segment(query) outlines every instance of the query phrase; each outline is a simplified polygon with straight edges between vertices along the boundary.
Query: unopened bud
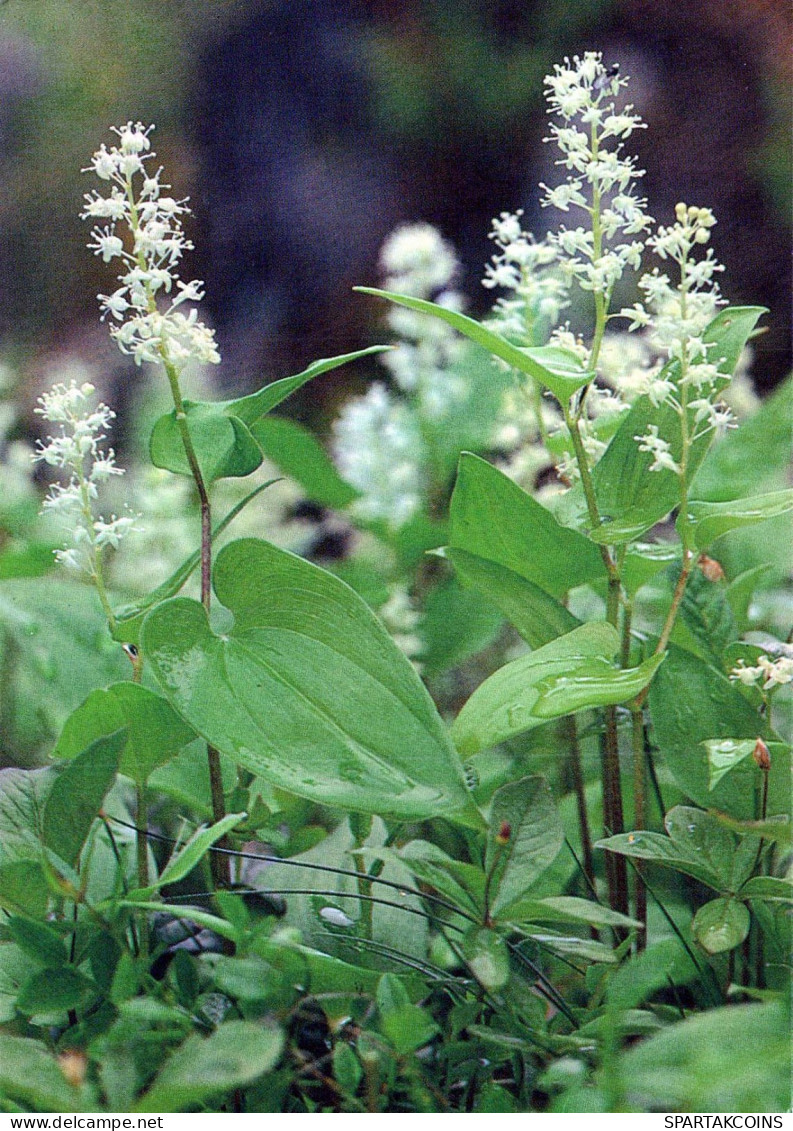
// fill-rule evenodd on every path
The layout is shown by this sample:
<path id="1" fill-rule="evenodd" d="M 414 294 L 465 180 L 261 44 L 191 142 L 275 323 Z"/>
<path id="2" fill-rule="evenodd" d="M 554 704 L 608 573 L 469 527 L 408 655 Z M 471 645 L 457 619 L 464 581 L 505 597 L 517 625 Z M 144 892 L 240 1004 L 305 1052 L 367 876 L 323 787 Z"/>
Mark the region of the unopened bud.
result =
<path id="1" fill-rule="evenodd" d="M 67 1082 L 74 1087 L 79 1087 L 84 1083 L 87 1067 L 87 1059 L 84 1053 L 78 1050 L 72 1049 L 60 1053 L 57 1058 L 59 1068 Z"/>
<path id="2" fill-rule="evenodd" d="M 675 207 L 675 214 L 676 218 L 679 223 L 684 223 L 687 218 L 687 206 L 682 202 L 678 202 Z"/>
<path id="3" fill-rule="evenodd" d="M 511 837 L 512 830 L 509 822 L 503 821 L 495 838 L 497 844 L 504 845 L 508 843 Z"/>
<path id="4" fill-rule="evenodd" d="M 699 567 L 708 581 L 715 582 L 725 580 L 725 573 L 720 563 L 716 560 L 702 553 L 698 560 Z"/>
<path id="5" fill-rule="evenodd" d="M 753 752 L 752 757 L 759 769 L 767 773 L 771 767 L 770 750 L 762 738 L 758 737 Z"/>
<path id="6" fill-rule="evenodd" d="M 696 243 L 700 244 L 704 244 L 708 242 L 710 238 L 710 235 L 707 229 L 703 228 L 699 228 L 696 232 L 694 238 Z"/>

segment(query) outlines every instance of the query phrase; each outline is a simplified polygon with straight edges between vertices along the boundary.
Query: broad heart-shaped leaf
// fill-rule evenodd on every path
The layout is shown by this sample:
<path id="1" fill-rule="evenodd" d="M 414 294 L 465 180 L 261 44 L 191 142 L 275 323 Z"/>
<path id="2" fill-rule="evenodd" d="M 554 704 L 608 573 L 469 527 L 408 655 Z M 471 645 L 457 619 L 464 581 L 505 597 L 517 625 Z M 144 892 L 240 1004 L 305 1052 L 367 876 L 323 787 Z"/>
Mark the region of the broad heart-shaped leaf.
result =
<path id="1" fill-rule="evenodd" d="M 707 502 L 693 501 L 689 503 L 688 512 L 695 525 L 694 536 L 698 549 L 705 549 L 724 534 L 736 528 L 765 521 L 793 510 L 793 488 L 726 502 Z"/>
<path id="2" fill-rule="evenodd" d="M 177 594 L 200 564 L 200 549 L 189 556 L 166 581 L 138 602 L 115 610 L 116 623 L 111 629 L 111 634 L 118 642 L 138 645 L 141 625 L 147 612 L 162 601 Z M 259 485 L 249 493 L 226 514 L 222 520 L 213 527 L 211 539 L 217 538 L 230 524 L 248 503 L 278 480 L 273 479 Z"/>
<path id="3" fill-rule="evenodd" d="M 465 704 L 452 727 L 452 738 L 461 754 L 468 756 L 542 724 L 545 720 L 533 713 L 545 680 L 555 676 L 572 678 L 578 669 L 589 666 L 594 659 L 605 664 L 616 652 L 619 646 L 618 632 L 604 621 L 586 624 L 505 665 L 482 683 Z"/>
<path id="4" fill-rule="evenodd" d="M 582 666 L 570 675 L 554 675 L 541 682 L 539 689 L 539 696 L 533 708 L 534 715 L 544 719 L 556 718 L 584 709 L 612 705 L 633 699 L 648 685 L 665 658 L 663 653 L 646 658 L 637 668 L 623 669 L 615 668 L 606 661 L 596 660 Z"/>
<path id="5" fill-rule="evenodd" d="M 432 702 L 412 666 L 362 600 L 343 582 L 316 566 L 259 540 L 244 539 L 223 547 L 214 569 L 215 592 L 236 619 L 231 633 L 221 636 L 212 632 L 202 605 L 186 598 L 173 598 L 149 612 L 142 629 L 143 650 L 150 668 L 177 712 L 217 749 L 285 789 L 321 803 L 411 819 L 464 810 L 475 823 L 481 823 L 465 786 L 462 768 Z"/>
<path id="6" fill-rule="evenodd" d="M 599 541 L 615 544 L 634 540 L 669 513 L 680 500 L 680 488 L 677 474 L 666 469 L 651 472 L 652 454 L 640 451 L 636 436 L 644 435 L 650 425 L 657 426 L 661 437 L 669 442 L 672 457 L 679 460 L 682 442 L 679 416 L 670 406 L 654 407 L 646 395 L 634 402 L 604 454 L 593 470 L 592 478 L 604 526 L 589 533 Z M 728 377 L 734 369 L 741 351 L 765 308 L 758 307 L 734 307 L 721 311 L 702 335 L 705 341 L 714 343 L 713 356 L 721 373 Z M 713 437 L 712 432 L 700 438 L 691 448 L 688 461 L 689 481 L 703 461 Z M 583 513 L 583 494 L 578 486 L 564 505 L 571 514 L 576 502 Z M 669 364 L 664 373 L 675 380 L 676 366 Z"/>
<path id="7" fill-rule="evenodd" d="M 193 1034 L 171 1055 L 149 1089 L 135 1107 L 137 1112 L 177 1112 L 194 1107 L 213 1096 L 245 1086 L 275 1066 L 285 1043 L 281 1030 L 272 1026 L 243 1021 L 229 1021 L 222 1024 L 206 1039 Z"/>
<path id="8" fill-rule="evenodd" d="M 489 911 L 491 918 L 508 918 L 510 909 L 523 897 L 541 874 L 553 863 L 564 842 L 564 830 L 548 784 L 542 776 L 533 775 L 500 787 L 493 796 L 489 817 L 489 829 L 486 852 L 485 869 L 491 876 L 489 888 Z"/>
<path id="9" fill-rule="evenodd" d="M 577 356 L 570 351 L 557 347 L 518 348 L 506 339 L 467 316 L 443 306 L 410 296 L 366 287 L 355 287 L 357 292 L 383 298 L 421 313 L 438 318 L 516 369 L 532 377 L 551 391 L 564 406 L 576 391 L 594 379 L 594 373 L 584 370 Z"/>
<path id="10" fill-rule="evenodd" d="M 53 753 L 54 758 L 72 759 L 98 738 L 126 728 L 128 737 L 121 758 L 119 770 L 140 784 L 145 783 L 152 772 L 171 758 L 183 747 L 195 739 L 196 735 L 173 710 L 168 701 L 139 684 L 123 682 L 92 693 L 67 721 Z"/>
<path id="11" fill-rule="evenodd" d="M 292 420 L 276 416 L 266 416 L 251 425 L 251 432 L 266 457 L 283 472 L 295 480 L 303 489 L 307 498 L 324 506 L 339 509 L 345 508 L 358 496 L 358 492 L 341 477 L 327 454 L 310 432 Z"/>
<path id="12" fill-rule="evenodd" d="M 250 426 L 314 377 L 359 358 L 389 348 L 378 346 L 333 358 L 317 361 L 300 374 L 271 383 L 254 394 L 224 402 L 183 402 L 191 439 L 205 480 L 209 483 L 221 477 L 244 477 L 256 469 L 262 461 L 262 451 L 250 431 Z M 155 466 L 190 477 L 192 473 L 185 453 L 176 413 L 174 409 L 155 422 L 150 442 L 150 455 Z"/>
<path id="13" fill-rule="evenodd" d="M 754 790 L 746 788 L 741 772 L 728 774 L 710 790 L 708 758 L 702 742 L 721 739 L 776 739 L 767 723 L 750 704 L 736 685 L 697 656 L 671 644 L 666 659 L 651 684 L 648 700 L 655 743 L 679 787 L 695 802 L 704 807 L 717 809 L 739 819 L 751 819 L 756 815 Z M 790 812 L 789 763 L 785 757 L 774 759 L 769 776 L 768 815 Z"/>
<path id="14" fill-rule="evenodd" d="M 54 781 L 44 806 L 42 822 L 43 843 L 69 864 L 75 864 L 104 798 L 114 781 L 127 739 L 127 729 L 121 729 L 97 739 L 67 765 Z"/>
<path id="15" fill-rule="evenodd" d="M 205 483 L 210 483 L 221 477 L 243 477 L 252 473 L 262 462 L 262 452 L 245 423 L 237 417 L 228 413 L 223 403 L 186 401 L 184 405 L 187 427 Z M 150 458 L 155 466 L 181 475 L 192 476 L 175 410 L 171 410 L 156 421 L 150 439 Z"/>
<path id="16" fill-rule="evenodd" d="M 701 907 L 697 912 L 692 923 L 692 932 L 699 945 L 710 955 L 731 950 L 740 945 L 747 936 L 750 925 L 750 913 L 744 903 L 730 898 L 720 898 L 711 901 Z"/>
<path id="17" fill-rule="evenodd" d="M 499 470 L 471 453 L 463 453 L 460 458 L 458 474 L 450 505 L 450 546 L 453 551 L 460 550 L 507 568 L 554 597 L 561 597 L 571 588 L 606 576 L 600 552 L 592 542 L 580 533 L 560 525 L 551 513 Z"/>
<path id="18" fill-rule="evenodd" d="M 493 602 L 532 648 L 538 648 L 561 635 L 571 631 L 581 623 L 561 602 L 511 569 L 462 549 L 450 547 L 445 549 L 444 556 L 452 563 L 458 576 L 464 584 L 472 586 Z"/>

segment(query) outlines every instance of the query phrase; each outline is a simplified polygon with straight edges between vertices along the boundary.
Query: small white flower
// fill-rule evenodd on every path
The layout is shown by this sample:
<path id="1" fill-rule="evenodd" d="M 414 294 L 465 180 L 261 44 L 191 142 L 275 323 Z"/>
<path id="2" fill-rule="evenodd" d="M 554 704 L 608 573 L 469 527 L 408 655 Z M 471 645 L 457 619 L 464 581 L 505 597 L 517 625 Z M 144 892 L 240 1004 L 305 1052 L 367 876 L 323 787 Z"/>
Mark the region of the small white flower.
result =
<path id="1" fill-rule="evenodd" d="M 114 516 L 108 521 L 93 513 L 93 504 L 98 494 L 98 486 L 124 471 L 116 465 L 112 449 L 103 450 L 101 443 L 115 414 L 104 404 L 92 406 L 93 384 L 71 382 L 67 385 L 61 382 L 40 398 L 35 412 L 51 423 L 60 425 L 60 433 L 40 443 L 32 459 L 63 470 L 67 483 L 52 483 L 42 505 L 42 511 L 54 515 L 67 530 L 68 544 L 55 552 L 56 561 L 70 569 L 87 572 L 92 578 L 101 580 L 101 553 L 104 546 L 117 547 L 120 541 L 134 526 L 134 516 Z"/>
<path id="2" fill-rule="evenodd" d="M 162 362 L 179 370 L 192 359 L 214 364 L 221 360 L 211 330 L 198 320 L 195 308 L 187 315 L 175 309 L 183 304 L 199 302 L 204 294 L 199 280 L 183 283 L 176 270 L 185 252 L 194 246 L 184 235 L 181 217 L 189 212 L 185 202 L 164 194 L 160 170 L 151 175 L 144 164 L 153 157 L 149 135 L 154 127 L 131 122 L 112 130 L 118 137 L 118 145 L 107 149 L 103 144 L 95 154 L 89 169 L 111 184 L 109 195 L 86 194 L 83 219 L 108 219 L 112 225 L 94 229 L 89 247 L 106 262 L 119 258 L 126 268 L 119 278 L 120 285 L 111 295 L 98 295 L 103 319 L 109 315 L 114 324 L 110 331 L 122 352 L 131 354 L 137 363 Z M 132 235 L 132 250 L 127 252 L 115 226 L 123 223 Z M 171 305 L 158 309 L 159 296 L 175 294 Z"/>

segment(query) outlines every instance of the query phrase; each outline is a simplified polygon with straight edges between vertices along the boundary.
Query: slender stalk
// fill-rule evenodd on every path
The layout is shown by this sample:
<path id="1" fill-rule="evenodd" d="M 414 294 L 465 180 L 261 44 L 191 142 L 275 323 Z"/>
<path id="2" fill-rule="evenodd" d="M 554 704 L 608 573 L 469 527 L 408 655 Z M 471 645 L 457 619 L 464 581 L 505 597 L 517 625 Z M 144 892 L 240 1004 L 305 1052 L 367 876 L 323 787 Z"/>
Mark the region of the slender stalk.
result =
<path id="1" fill-rule="evenodd" d="M 644 722 L 642 709 L 631 708 L 632 728 L 634 811 L 634 827 L 638 830 L 645 828 L 646 818 L 646 782 Z M 635 916 L 642 924 L 644 929 L 637 935 L 637 951 L 644 949 L 646 942 L 647 916 L 647 897 L 642 872 L 642 864 L 637 860 L 635 870 Z"/>
<path id="2" fill-rule="evenodd" d="M 177 370 L 168 357 L 165 347 L 161 346 L 162 363 L 170 385 L 175 411 L 175 415 L 185 453 L 199 495 L 201 522 L 201 560 L 200 564 L 201 602 L 209 615 L 211 601 L 211 566 L 212 542 L 211 509 L 209 495 L 191 437 L 180 389 Z M 214 822 L 219 821 L 226 815 L 226 811 L 219 752 L 207 742 L 207 753 L 211 800 Z M 217 886 L 226 887 L 232 883 L 228 858 L 220 854 L 212 854 L 211 861 L 213 880 Z M 224 837 L 218 844 L 228 847 L 228 841 Z"/>
<path id="3" fill-rule="evenodd" d="M 136 786 L 136 818 L 137 834 L 136 839 L 137 875 L 139 887 L 144 888 L 149 887 L 148 842 L 146 832 L 148 820 L 148 810 L 145 786 L 139 782 Z"/>
<path id="4" fill-rule="evenodd" d="M 575 715 L 570 715 L 565 720 L 565 725 L 569 747 L 569 765 L 576 802 L 581 841 L 582 863 L 585 877 L 592 890 L 594 890 L 595 878 L 591 835 L 586 805 L 585 782 L 583 773 L 577 723 Z"/>

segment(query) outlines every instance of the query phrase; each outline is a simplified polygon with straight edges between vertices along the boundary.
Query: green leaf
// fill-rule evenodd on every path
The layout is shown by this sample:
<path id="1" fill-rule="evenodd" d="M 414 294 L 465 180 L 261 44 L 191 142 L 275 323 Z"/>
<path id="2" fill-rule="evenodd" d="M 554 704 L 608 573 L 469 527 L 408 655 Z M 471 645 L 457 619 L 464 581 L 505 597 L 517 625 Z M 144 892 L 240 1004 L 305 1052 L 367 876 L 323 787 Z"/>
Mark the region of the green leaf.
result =
<path id="1" fill-rule="evenodd" d="M 391 347 L 377 345 L 328 359 L 319 359 L 298 375 L 284 378 L 266 385 L 258 391 L 241 398 L 223 403 L 224 409 L 244 422 L 249 427 L 280 404 L 293 393 L 313 379 L 331 370 L 365 357 L 388 351 Z"/>
<path id="2" fill-rule="evenodd" d="M 731 882 L 736 851 L 736 837 L 711 815 L 698 808 L 686 806 L 675 806 L 666 815 L 664 822 L 665 828 L 675 844 L 693 860 L 698 860 L 720 878 L 724 890 L 729 890 Z"/>
<path id="3" fill-rule="evenodd" d="M 344 1093 L 350 1096 L 354 1096 L 363 1075 L 363 1067 L 349 1044 L 342 1042 L 336 1044 L 333 1051 L 333 1075 Z"/>
<path id="4" fill-rule="evenodd" d="M 377 987 L 376 1002 L 379 1013 L 383 1016 L 411 1003 L 407 990 L 402 982 L 394 974 L 386 973 L 381 977 Z"/>
<path id="5" fill-rule="evenodd" d="M 240 940 L 240 933 L 237 927 L 224 918 L 191 907 L 187 909 L 182 905 L 138 898 L 145 889 L 130 892 L 130 898 L 114 902 L 111 906 L 128 907 L 138 911 L 150 911 L 193 923 L 206 928 L 238 945 Z M 119 971 L 123 964 L 119 963 Z M 127 993 L 125 988 L 122 992 Z"/>
<path id="6" fill-rule="evenodd" d="M 243 477 L 252 473 L 262 462 L 262 453 L 246 425 L 237 417 L 228 415 L 221 403 L 184 401 L 184 411 L 188 430 L 204 481 L 207 485 L 222 477 Z M 150 457 L 154 466 L 191 478 L 193 474 L 187 458 L 175 409 L 156 420 L 151 436 L 149 448 Z"/>
<path id="7" fill-rule="evenodd" d="M 150 668 L 177 712 L 216 748 L 234 758 L 241 765 L 292 792 L 330 805 L 413 818 L 466 809 L 478 821 L 465 785 L 462 768 L 430 698 L 411 665 L 361 599 L 348 586 L 320 568 L 258 540 L 246 539 L 229 544 L 218 555 L 213 576 L 218 600 L 234 614 L 234 629 L 223 637 L 212 632 L 203 607 L 196 601 L 175 597 L 148 613 L 142 632 L 143 650 Z"/>
<path id="8" fill-rule="evenodd" d="M 713 502 L 693 501 L 689 503 L 688 514 L 695 525 L 694 536 L 698 549 L 705 549 L 724 534 L 733 529 L 762 522 L 793 511 L 793 488 L 724 502 Z"/>
<path id="9" fill-rule="evenodd" d="M 729 898 L 720 898 L 709 902 L 701 907 L 697 912 L 692 923 L 692 932 L 699 945 L 710 955 L 732 950 L 741 944 L 748 934 L 750 923 L 750 914 L 744 903 Z"/>
<path id="10" fill-rule="evenodd" d="M 467 932 L 462 941 L 460 949 L 469 969 L 478 982 L 487 990 L 500 990 L 507 984 L 510 974 L 509 952 L 505 940 L 499 933 L 487 928 L 474 926 Z"/>
<path id="11" fill-rule="evenodd" d="M 162 601 L 177 594 L 200 564 L 201 554 L 199 549 L 189 556 L 166 581 L 138 602 L 115 610 L 116 624 L 110 629 L 114 639 L 123 643 L 131 643 L 137 646 L 139 642 L 140 627 L 147 612 Z M 268 480 L 251 491 L 225 515 L 223 519 L 213 527 L 212 534 L 213 541 L 226 529 L 248 503 L 278 480 Z"/>
<path id="12" fill-rule="evenodd" d="M 408 308 L 440 319 L 514 368 L 532 377 L 549 389 L 564 406 L 576 391 L 593 380 L 595 374 L 584 370 L 578 357 L 570 351 L 557 347 L 520 348 L 467 316 L 443 306 L 414 297 L 366 287 L 355 287 L 357 292 L 383 298 Z"/>
<path id="13" fill-rule="evenodd" d="M 533 708 L 534 714 L 540 718 L 549 719 L 571 714 L 578 710 L 622 703 L 634 698 L 648 685 L 665 658 L 664 653 L 649 657 L 636 668 L 618 669 L 603 661 L 593 661 L 578 668 L 569 675 L 556 675 L 542 681 L 539 687 L 539 696 Z"/>
<path id="14" fill-rule="evenodd" d="M 636 543 L 628 549 L 622 573 L 622 583 L 629 597 L 633 596 L 658 573 L 680 559 L 681 553 L 679 545 L 672 543 Z"/>
<path id="15" fill-rule="evenodd" d="M 791 1097 L 790 1068 L 790 1021 L 788 1008 L 780 1002 L 722 1007 L 697 1014 L 632 1047 L 620 1056 L 616 1068 L 629 1091 L 632 1111 L 733 1113 L 738 1112 L 785 1112 L 789 1110 Z"/>
<path id="16" fill-rule="evenodd" d="M 660 990 L 668 990 L 670 985 L 684 985 L 700 975 L 698 969 L 677 938 L 665 938 L 647 946 L 646 950 L 632 956 L 610 976 L 607 989 L 607 999 L 613 1010 L 625 1010 L 638 1007 L 651 995 Z"/>
<path id="17" fill-rule="evenodd" d="M 492 643 L 503 627 L 503 619 L 499 612 L 475 590 L 464 588 L 451 576 L 444 582 L 434 587 L 427 595 L 420 627 L 421 635 L 427 645 L 421 655 L 421 668 L 426 677 L 431 677 L 463 662 Z"/>
<path id="18" fill-rule="evenodd" d="M 737 820 L 724 813 L 711 809 L 711 814 L 720 824 L 744 837 L 748 836 L 759 837 L 787 846 L 793 842 L 793 827 L 789 813 L 778 814 L 766 820 Z"/>
<path id="19" fill-rule="evenodd" d="M 520 900 L 509 909 L 509 921 L 519 924 L 534 922 L 568 923 L 572 922 L 589 924 L 595 926 L 619 926 L 629 928 L 641 928 L 640 922 L 593 901 L 571 896 L 561 896 L 532 900 Z"/>
<path id="20" fill-rule="evenodd" d="M 381 1019 L 380 1026 L 383 1033 L 390 1042 L 398 1056 L 407 1056 L 433 1039 L 441 1031 L 429 1012 L 414 1004 L 406 1004 L 390 1012 Z"/>
<path id="21" fill-rule="evenodd" d="M 571 631 L 581 623 L 557 600 L 538 586 L 507 567 L 461 549 L 450 547 L 443 554 L 453 565 L 459 578 L 464 584 L 472 586 L 491 600 L 532 648 L 538 648 L 554 639 Z"/>
<path id="22" fill-rule="evenodd" d="M 33 970 L 37 968 L 37 963 L 18 946 L 10 942 L 5 942 L 0 951 L 2 958 L 0 965 L 0 1024 L 4 1025 L 17 1019 L 16 1002 L 20 988 L 27 980 Z M 0 1075 L 3 1070 L 0 1065 Z M 0 1092 L 3 1087 L 0 1082 Z"/>
<path id="23" fill-rule="evenodd" d="M 793 881 L 782 877 L 758 876 L 750 879 L 741 887 L 739 894 L 741 899 L 781 900 L 788 902 L 793 901 Z"/>
<path id="24" fill-rule="evenodd" d="M 184 746 L 195 739 L 196 735 L 181 719 L 165 699 L 140 685 L 130 682 L 123 682 L 95 692 L 69 717 L 52 756 L 61 759 L 73 759 L 94 740 L 125 728 L 127 733 L 127 740 L 121 756 L 119 771 L 140 784 L 145 783 L 152 772 L 171 758 Z"/>
<path id="25" fill-rule="evenodd" d="M 18 1009 L 26 1015 L 61 1013 L 86 1006 L 98 995 L 96 984 L 72 967 L 64 965 L 62 966 L 39 970 L 31 976 L 21 989 L 17 1002 Z"/>
<path id="26" fill-rule="evenodd" d="M 546 680 L 555 676 L 570 678 L 582 667 L 588 667 L 592 660 L 599 659 L 605 663 L 619 648 L 619 638 L 615 629 L 604 622 L 586 624 L 505 665 L 481 684 L 465 704 L 452 727 L 452 737 L 461 754 L 468 756 L 542 724 L 544 720 L 533 713 Z"/>
<path id="27" fill-rule="evenodd" d="M 672 510 L 680 499 L 679 479 L 675 472 L 665 469 L 651 472 L 652 454 L 640 451 L 636 436 L 644 435 L 650 425 L 657 426 L 661 437 L 669 442 L 672 458 L 679 460 L 682 448 L 680 418 L 671 406 L 656 407 L 644 395 L 635 401 L 593 472 L 592 478 L 600 512 L 604 520 L 603 528 L 589 533 L 600 541 L 615 544 L 634 540 Z M 713 356 L 724 359 L 718 363 L 719 372 L 727 376 L 733 371 L 742 348 L 765 309 L 757 307 L 735 308 L 722 310 L 702 335 L 705 341 L 715 343 Z M 692 444 L 688 460 L 689 481 L 703 460 L 713 438 L 712 431 Z M 674 380 L 676 368 L 672 363 L 663 372 Z M 575 496 L 582 498 L 582 491 L 577 487 Z"/>
<path id="28" fill-rule="evenodd" d="M 702 744 L 706 750 L 709 768 L 709 787 L 712 791 L 720 780 L 729 772 L 742 763 L 753 754 L 756 746 L 756 739 L 728 739 L 708 740 Z M 783 757 L 790 754 L 790 747 L 782 743 L 770 742 L 766 744 L 773 762 L 778 757 Z M 753 783 L 752 778 L 756 780 L 759 772 L 754 763 L 749 769 L 752 776 L 743 780 L 751 790 Z"/>
<path id="29" fill-rule="evenodd" d="M 726 501 L 782 485 L 787 474 L 793 442 L 793 379 L 788 379 L 764 401 L 756 413 L 715 443 L 696 475 L 691 490 L 692 497 L 714 501 Z"/>
<path id="30" fill-rule="evenodd" d="M 375 944 L 393 945 L 396 938 L 401 952 L 421 959 L 426 955 L 427 923 L 421 916 L 401 909 L 421 910 L 422 905 L 418 897 L 406 894 L 412 887 L 409 870 L 396 854 L 382 848 L 388 838 L 388 831 L 382 819 L 375 817 L 359 854 L 349 821 L 342 821 L 331 834 L 309 849 L 282 863 L 276 858 L 269 859 L 254 883 L 273 893 L 301 889 L 309 894 L 286 895 L 288 924 L 298 930 L 304 944 L 317 950 L 333 950 L 338 942 L 338 954 L 345 959 L 351 956 L 341 940 L 329 938 L 326 922 L 318 914 L 325 905 L 336 905 L 353 920 L 360 920 L 363 904 L 358 898 L 358 882 L 354 875 L 326 872 L 325 867 L 335 868 L 353 874 L 361 858 L 384 860 L 385 865 L 380 875 L 383 880 L 404 885 L 405 891 L 398 901 L 399 907 L 376 904 L 371 905 L 372 938 Z M 376 888 L 374 892 L 383 894 L 382 889 Z"/>
<path id="31" fill-rule="evenodd" d="M 79 1090 L 68 1083 L 56 1060 L 39 1041 L 19 1037 L 0 1035 L 0 1091 L 11 1100 L 24 1104 L 34 1111 L 47 1112 L 82 1112 L 87 1110 L 85 1099 Z"/>
<path id="32" fill-rule="evenodd" d="M 564 842 L 564 831 L 548 784 L 542 776 L 534 775 L 503 786 L 494 794 L 490 810 L 485 869 L 491 877 L 489 887 L 489 912 L 492 919 L 510 918 L 510 908 L 522 898 L 541 874 L 553 863 Z"/>
<path id="33" fill-rule="evenodd" d="M 710 581 L 700 569 L 694 569 L 689 577 L 680 605 L 680 616 L 683 623 L 693 636 L 704 658 L 720 669 L 724 650 L 729 643 L 737 639 L 738 632 L 724 586 L 718 582 Z"/>
<path id="34" fill-rule="evenodd" d="M 194 1107 L 215 1096 L 246 1086 L 275 1066 L 283 1050 L 284 1040 L 280 1028 L 244 1021 L 230 1021 L 222 1024 L 206 1039 L 193 1034 L 170 1056 L 149 1089 L 135 1107 L 137 1112 L 177 1112 Z"/>
<path id="35" fill-rule="evenodd" d="M 358 497 L 358 492 L 341 477 L 327 454 L 310 432 L 292 420 L 274 416 L 263 418 L 252 425 L 251 432 L 267 458 L 285 474 L 294 479 L 302 488 L 307 498 L 324 506 L 342 510 Z"/>
<path id="36" fill-rule="evenodd" d="M 710 769 L 704 742 L 726 738 L 738 740 L 762 737 L 767 741 L 775 739 L 766 721 L 760 717 L 735 684 L 690 652 L 670 645 L 666 660 L 652 682 L 648 700 L 656 745 L 679 787 L 697 804 L 722 810 L 739 819 L 753 818 L 755 807 L 754 791 L 746 789 L 741 773 L 728 774 L 710 790 Z M 783 756 L 773 761 L 769 777 L 769 814 L 790 812 L 789 762 Z"/>
<path id="37" fill-rule="evenodd" d="M 121 729 L 95 740 L 60 772 L 52 785 L 43 810 L 42 832 L 43 842 L 69 864 L 75 865 L 93 823 L 100 809 L 105 796 L 115 780 L 121 756 L 127 741 L 127 729 Z"/>
<path id="38" fill-rule="evenodd" d="M 10 935 L 20 948 L 40 964 L 51 967 L 62 965 L 66 963 L 66 952 L 63 939 L 57 932 L 45 924 L 23 916 L 14 915 L 9 918 L 7 928 Z"/>
<path id="39" fill-rule="evenodd" d="M 0 864 L 0 907 L 7 911 L 31 915 L 35 918 L 43 918 L 47 908 L 49 899 L 49 887 L 42 867 L 36 860 L 20 859 Z"/>
<path id="40" fill-rule="evenodd" d="M 42 828 L 42 818 L 45 802 L 56 776 L 56 771 L 50 767 L 31 770 L 8 768 L 0 770 L 0 862 L 39 860 Z"/>
<path id="41" fill-rule="evenodd" d="M 161 887 L 178 882 L 190 873 L 203 858 L 210 848 L 228 832 L 245 819 L 246 813 L 236 813 L 227 815 L 209 827 L 197 830 L 179 851 L 174 854 L 168 862 L 159 877 L 156 886 Z"/>
<path id="42" fill-rule="evenodd" d="M 192 442 L 205 482 L 209 483 L 221 477 L 244 477 L 256 469 L 262 461 L 262 451 L 249 429 L 263 416 L 310 380 L 343 364 L 388 348 L 378 346 L 333 358 L 318 360 L 300 374 L 269 384 L 254 394 L 224 402 L 184 402 L 184 409 Z M 179 474 L 192 476 L 176 415 L 173 409 L 155 423 L 150 442 L 150 453 L 153 464 Z"/>
<path id="43" fill-rule="evenodd" d="M 450 506 L 450 547 L 507 568 L 554 597 L 561 597 L 572 587 L 603 577 L 605 571 L 600 552 L 586 537 L 559 524 L 551 513 L 499 470 L 471 453 L 463 453 L 460 458 L 458 474 Z"/>
<path id="44" fill-rule="evenodd" d="M 674 869 L 691 876 L 717 891 L 722 889 L 722 881 L 719 875 L 705 862 L 695 859 L 681 846 L 668 837 L 654 832 L 638 831 L 602 839 L 595 842 L 595 847 L 637 859 L 648 860 Z"/>
<path id="45" fill-rule="evenodd" d="M 2 725 L 0 732 L 0 758 L 8 764 L 34 764 L 44 759 L 67 717 L 94 688 L 128 677 L 130 665 L 122 650 L 110 639 L 97 595 L 90 586 L 48 578 L 46 582 L 21 580 L 0 582 L 0 642 Z"/>
<path id="46" fill-rule="evenodd" d="M 438 846 L 430 842 L 416 840 L 410 842 L 400 849 L 397 859 L 415 877 L 431 887 L 455 906 L 477 916 L 481 914 L 485 883 L 485 874 L 479 867 L 458 861 L 448 855 Z M 392 859 L 390 850 L 381 850 L 377 855 L 381 858 Z"/>

